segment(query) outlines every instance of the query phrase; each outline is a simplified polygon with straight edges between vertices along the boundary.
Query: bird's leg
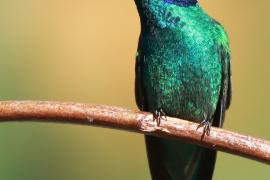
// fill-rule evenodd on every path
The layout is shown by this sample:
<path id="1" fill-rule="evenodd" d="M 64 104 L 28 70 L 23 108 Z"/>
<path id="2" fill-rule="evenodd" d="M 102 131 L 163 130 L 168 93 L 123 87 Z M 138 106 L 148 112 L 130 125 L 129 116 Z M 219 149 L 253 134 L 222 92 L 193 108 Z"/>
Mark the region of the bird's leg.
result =
<path id="1" fill-rule="evenodd" d="M 211 135 L 210 134 L 211 127 L 212 123 L 212 120 L 206 117 L 208 116 L 204 115 L 204 120 L 198 125 L 197 130 L 201 127 L 205 128 L 203 130 L 203 132 L 202 139 L 206 133 L 207 136 Z"/>
<path id="2" fill-rule="evenodd" d="M 160 108 L 159 108 L 153 112 L 153 121 L 156 121 L 158 126 L 160 125 L 162 119 L 163 120 L 167 120 L 167 117 L 163 110 Z"/>

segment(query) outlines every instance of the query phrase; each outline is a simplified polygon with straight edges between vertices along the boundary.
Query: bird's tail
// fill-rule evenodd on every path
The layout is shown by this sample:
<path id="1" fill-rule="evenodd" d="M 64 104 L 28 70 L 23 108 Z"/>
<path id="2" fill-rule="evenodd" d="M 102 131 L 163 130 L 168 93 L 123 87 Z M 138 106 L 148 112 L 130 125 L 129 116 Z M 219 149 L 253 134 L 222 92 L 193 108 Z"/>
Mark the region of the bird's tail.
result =
<path id="1" fill-rule="evenodd" d="M 176 140 L 172 140 L 155 137 L 149 136 L 145 136 L 148 157 L 151 174 L 153 180 L 211 180 L 213 174 L 216 158 L 216 151 L 209 149 L 181 142 Z"/>

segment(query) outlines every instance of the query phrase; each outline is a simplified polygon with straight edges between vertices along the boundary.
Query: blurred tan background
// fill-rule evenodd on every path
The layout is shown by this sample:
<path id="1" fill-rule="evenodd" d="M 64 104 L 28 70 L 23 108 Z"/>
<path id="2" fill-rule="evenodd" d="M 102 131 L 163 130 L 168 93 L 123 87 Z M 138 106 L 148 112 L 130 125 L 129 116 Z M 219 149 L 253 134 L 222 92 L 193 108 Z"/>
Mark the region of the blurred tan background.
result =
<path id="1" fill-rule="evenodd" d="M 1 100 L 54 100 L 84 102 L 121 106 L 136 109 L 133 90 L 134 72 L 134 60 L 140 28 L 137 12 L 133 0 L 109 0 L 103 1 L 81 0 L 0 0 L 0 94 Z M 38 123 L 0 123 L 0 179 L 7 180 L 75 180 L 97 179 L 138 180 L 150 179 L 145 152 L 143 136 L 137 134 L 107 129 L 69 125 Z M 201 0 L 202 5 L 208 13 L 221 22 L 226 28 L 231 40 L 233 76 L 233 100 L 232 105 L 226 117 L 225 128 L 235 131 L 260 137 L 270 140 L 270 124 L 269 117 L 270 93 L 269 71 L 270 13 L 268 9 L 270 2 L 266 0 L 255 1 L 251 0 Z M 270 179 L 270 167 L 257 162 L 219 152 L 214 180 L 237 179 L 251 180 L 256 179 Z"/>

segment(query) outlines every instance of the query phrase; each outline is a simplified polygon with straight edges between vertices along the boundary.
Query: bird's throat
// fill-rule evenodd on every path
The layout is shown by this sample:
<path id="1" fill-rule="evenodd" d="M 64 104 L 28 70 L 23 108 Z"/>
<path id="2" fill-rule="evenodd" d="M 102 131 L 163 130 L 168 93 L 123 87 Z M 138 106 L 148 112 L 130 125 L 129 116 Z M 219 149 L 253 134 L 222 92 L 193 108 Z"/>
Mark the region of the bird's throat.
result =
<path id="1" fill-rule="evenodd" d="M 173 4 L 184 7 L 193 6 L 197 4 L 197 0 L 164 0 L 164 2 L 171 4 Z"/>

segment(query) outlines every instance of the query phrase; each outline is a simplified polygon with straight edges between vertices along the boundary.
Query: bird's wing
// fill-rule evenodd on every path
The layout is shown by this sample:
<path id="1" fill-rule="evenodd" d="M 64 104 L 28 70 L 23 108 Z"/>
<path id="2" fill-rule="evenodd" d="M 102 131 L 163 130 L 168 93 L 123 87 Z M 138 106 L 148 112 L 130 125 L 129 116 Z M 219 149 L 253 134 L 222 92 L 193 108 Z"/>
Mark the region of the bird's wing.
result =
<path id="1" fill-rule="evenodd" d="M 144 92 L 145 90 L 143 86 L 144 82 L 143 84 L 142 71 L 142 67 L 141 69 L 142 64 L 140 54 L 140 52 L 139 49 L 136 55 L 135 73 L 135 93 L 136 103 L 139 109 L 147 111 L 146 104 L 145 94 Z"/>
<path id="2" fill-rule="evenodd" d="M 221 39 L 219 44 L 218 47 L 219 58 L 222 65 L 222 81 L 219 100 L 218 102 L 216 111 L 214 117 L 213 125 L 218 127 L 222 127 L 224 121 L 226 108 L 227 110 L 230 106 L 232 93 L 231 86 L 231 76 L 230 57 L 230 51 L 228 38 L 225 32 L 223 31 L 224 32 L 221 36 L 220 39 Z"/>

